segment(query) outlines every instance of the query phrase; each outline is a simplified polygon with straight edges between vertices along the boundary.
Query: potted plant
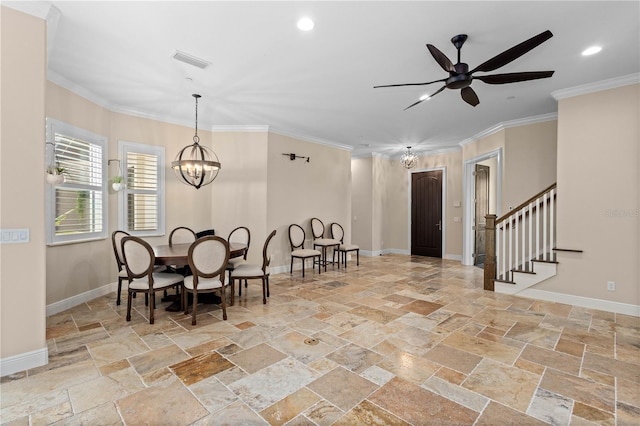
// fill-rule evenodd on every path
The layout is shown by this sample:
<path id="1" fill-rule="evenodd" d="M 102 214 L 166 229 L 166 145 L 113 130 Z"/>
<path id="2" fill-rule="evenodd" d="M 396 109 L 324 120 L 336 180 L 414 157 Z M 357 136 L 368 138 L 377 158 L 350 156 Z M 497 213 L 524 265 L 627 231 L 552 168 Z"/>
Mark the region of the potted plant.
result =
<path id="1" fill-rule="evenodd" d="M 57 166 L 52 166 L 47 169 L 46 178 L 47 183 L 51 185 L 56 185 L 60 184 L 64 182 L 64 168 Z"/>
<path id="2" fill-rule="evenodd" d="M 112 178 L 112 188 L 116 191 L 120 191 L 124 189 L 125 185 L 123 181 L 123 177 L 119 175 Z"/>

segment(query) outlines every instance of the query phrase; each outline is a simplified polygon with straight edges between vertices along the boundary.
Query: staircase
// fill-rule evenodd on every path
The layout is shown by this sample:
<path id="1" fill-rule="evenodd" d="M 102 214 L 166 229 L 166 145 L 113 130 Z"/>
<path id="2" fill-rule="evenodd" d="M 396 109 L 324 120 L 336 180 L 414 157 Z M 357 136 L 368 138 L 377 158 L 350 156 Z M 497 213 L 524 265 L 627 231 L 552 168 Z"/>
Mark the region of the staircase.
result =
<path id="1" fill-rule="evenodd" d="M 515 294 L 556 275 L 557 269 L 556 251 L 561 250 L 555 248 L 556 200 L 556 183 L 537 194 L 499 218 L 494 215 L 487 215 L 486 234 L 486 255 L 484 275 L 484 289 L 509 294 Z"/>

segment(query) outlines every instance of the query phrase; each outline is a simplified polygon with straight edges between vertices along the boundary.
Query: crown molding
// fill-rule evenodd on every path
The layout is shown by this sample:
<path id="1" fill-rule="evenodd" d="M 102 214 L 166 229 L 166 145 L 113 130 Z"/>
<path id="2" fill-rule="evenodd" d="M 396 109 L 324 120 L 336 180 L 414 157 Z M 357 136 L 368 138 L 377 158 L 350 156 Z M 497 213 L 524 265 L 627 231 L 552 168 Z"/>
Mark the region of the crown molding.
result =
<path id="1" fill-rule="evenodd" d="M 557 120 L 557 113 L 549 113 L 525 118 L 512 120 L 499 123 L 494 126 L 484 130 L 467 139 L 461 141 L 458 145 L 461 147 L 474 142 L 508 128 L 516 127 L 550 121 Z"/>
<path id="2" fill-rule="evenodd" d="M 615 88 L 640 83 L 640 73 L 636 73 L 610 79 L 569 88 L 555 91 L 550 94 L 555 100 L 559 100 L 577 96 L 601 91 Z"/>
<path id="3" fill-rule="evenodd" d="M 339 143 L 322 139 L 296 134 L 280 130 L 281 129 L 274 129 L 270 132 L 276 134 L 283 136 L 289 137 L 304 141 L 327 146 L 340 149 L 349 151 L 353 151 L 354 147 L 348 145 L 344 145 Z"/>
<path id="4" fill-rule="evenodd" d="M 2 1 L 1 4 L 8 7 L 33 16 L 46 20 L 50 11 L 53 7 L 50 2 L 46 1 Z"/>
<path id="5" fill-rule="evenodd" d="M 213 125 L 210 130 L 215 133 L 232 132 L 269 132 L 269 125 Z"/>

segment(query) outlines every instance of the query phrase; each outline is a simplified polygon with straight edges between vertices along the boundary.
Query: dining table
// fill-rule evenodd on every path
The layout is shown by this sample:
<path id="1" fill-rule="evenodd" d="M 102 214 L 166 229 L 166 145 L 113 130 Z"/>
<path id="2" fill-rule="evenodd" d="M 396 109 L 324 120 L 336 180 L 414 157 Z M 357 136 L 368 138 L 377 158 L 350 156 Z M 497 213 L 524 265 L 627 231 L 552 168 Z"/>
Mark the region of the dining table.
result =
<path id="1" fill-rule="evenodd" d="M 182 267 L 188 265 L 188 251 L 192 243 L 180 243 L 176 244 L 168 244 L 152 246 L 155 258 L 155 265 L 161 265 Z M 247 244 L 236 242 L 229 242 L 229 247 L 230 253 L 229 258 L 243 257 L 248 249 Z M 162 302 L 171 301 L 174 303 L 166 307 L 166 311 L 175 312 L 182 310 L 180 298 L 172 295 L 167 295 L 162 298 Z M 219 297 L 211 293 L 202 296 L 210 296 L 211 300 L 203 298 L 203 303 L 220 303 Z"/>
<path id="2" fill-rule="evenodd" d="M 188 265 L 188 250 L 192 243 L 171 244 L 153 246 L 152 248 L 154 253 L 156 265 L 171 265 L 184 266 Z M 234 258 L 243 256 L 248 248 L 246 244 L 237 242 L 230 242 L 229 245 L 230 253 L 229 258 Z"/>

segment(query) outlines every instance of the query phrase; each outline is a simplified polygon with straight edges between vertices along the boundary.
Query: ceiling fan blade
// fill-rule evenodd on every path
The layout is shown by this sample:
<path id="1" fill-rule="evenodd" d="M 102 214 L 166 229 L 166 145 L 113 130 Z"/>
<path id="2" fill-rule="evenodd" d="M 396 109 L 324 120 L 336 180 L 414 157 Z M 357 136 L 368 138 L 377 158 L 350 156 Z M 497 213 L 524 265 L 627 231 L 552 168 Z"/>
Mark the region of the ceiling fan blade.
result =
<path id="1" fill-rule="evenodd" d="M 445 85 L 435 92 L 428 97 L 427 97 L 416 102 L 404 109 L 405 111 L 408 109 L 421 103 L 432 98 L 434 96 L 443 91 L 446 87 L 446 85 Z"/>
<path id="2" fill-rule="evenodd" d="M 497 74 L 485 76 L 474 76 L 474 79 L 480 80 L 488 84 L 504 84 L 525 81 L 538 79 L 547 78 L 551 77 L 554 73 L 554 71 L 541 71 L 537 72 L 521 72 L 513 73 Z"/>
<path id="3" fill-rule="evenodd" d="M 384 85 L 374 86 L 374 88 L 394 87 L 407 86 L 415 86 L 432 84 L 433 83 L 446 81 L 446 79 L 441 79 L 437 80 L 423 83 L 414 83 L 400 84 Z"/>
<path id="4" fill-rule="evenodd" d="M 474 107 L 478 105 L 480 103 L 477 95 L 474 90 L 470 87 L 466 87 L 462 89 L 461 90 L 461 95 L 463 100 L 469 104 Z"/>
<path id="5" fill-rule="evenodd" d="M 547 30 L 503 52 L 483 63 L 469 73 L 473 73 L 477 71 L 482 71 L 487 72 L 492 71 L 505 65 L 518 58 L 547 40 L 554 35 L 548 30 Z"/>
<path id="6" fill-rule="evenodd" d="M 454 72 L 455 70 L 453 63 L 448 59 L 448 57 L 437 48 L 430 44 L 426 44 L 427 47 L 432 55 L 436 61 L 445 71 L 450 72 Z"/>

